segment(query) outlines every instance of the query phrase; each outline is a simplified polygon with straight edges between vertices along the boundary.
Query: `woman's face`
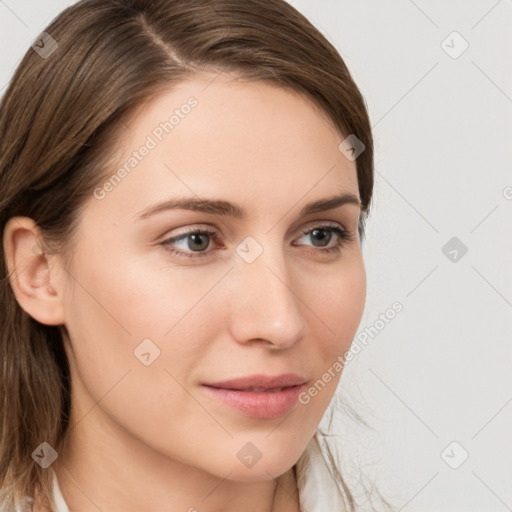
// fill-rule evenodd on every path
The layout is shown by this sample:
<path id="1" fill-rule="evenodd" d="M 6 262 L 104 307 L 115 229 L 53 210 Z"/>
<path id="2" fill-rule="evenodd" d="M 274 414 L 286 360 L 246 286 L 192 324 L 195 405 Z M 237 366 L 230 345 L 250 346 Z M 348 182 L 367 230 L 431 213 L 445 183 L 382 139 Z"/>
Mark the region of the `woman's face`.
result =
<path id="1" fill-rule="evenodd" d="M 337 149 L 342 138 L 313 106 L 295 93 L 265 82 L 243 82 L 224 75 L 202 75 L 156 97 L 126 123 L 121 146 L 111 170 L 116 177 L 101 183 L 89 199 L 79 225 L 78 249 L 70 266 L 58 275 L 63 280 L 66 341 L 73 382 L 73 434 L 96 430 L 106 453 L 119 457 L 120 447 L 163 460 L 162 456 L 221 477 L 241 481 L 269 479 L 285 472 L 299 459 L 333 396 L 340 374 L 340 358 L 350 346 L 364 308 L 366 280 L 358 232 L 359 205 L 348 201 L 326 210 L 314 205 L 347 193 L 359 199 L 356 164 Z M 255 380 L 235 383 L 222 382 L 256 375 Z M 153 207 L 183 200 L 182 207 Z M 338 230 L 346 230 L 352 237 L 345 240 Z M 280 376 L 294 374 L 291 380 L 279 380 Z"/>

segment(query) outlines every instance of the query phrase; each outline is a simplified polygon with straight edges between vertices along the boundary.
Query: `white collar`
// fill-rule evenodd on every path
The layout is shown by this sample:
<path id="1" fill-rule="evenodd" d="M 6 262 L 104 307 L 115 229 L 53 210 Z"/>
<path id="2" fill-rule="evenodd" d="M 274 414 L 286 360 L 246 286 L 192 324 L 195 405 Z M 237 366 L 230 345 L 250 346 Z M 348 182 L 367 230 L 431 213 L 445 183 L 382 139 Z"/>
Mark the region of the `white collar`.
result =
<path id="1" fill-rule="evenodd" d="M 328 465 L 326 461 L 328 456 L 327 452 L 322 441 L 321 434 L 317 431 L 308 444 L 305 451 L 296 464 L 297 481 L 299 496 L 300 512 L 342 512 L 346 511 L 346 507 L 339 489 Z"/>
<path id="2" fill-rule="evenodd" d="M 56 508 L 55 512 L 69 512 L 69 509 L 62 495 L 58 482 L 56 474 L 53 470 L 53 497 L 55 502 Z"/>

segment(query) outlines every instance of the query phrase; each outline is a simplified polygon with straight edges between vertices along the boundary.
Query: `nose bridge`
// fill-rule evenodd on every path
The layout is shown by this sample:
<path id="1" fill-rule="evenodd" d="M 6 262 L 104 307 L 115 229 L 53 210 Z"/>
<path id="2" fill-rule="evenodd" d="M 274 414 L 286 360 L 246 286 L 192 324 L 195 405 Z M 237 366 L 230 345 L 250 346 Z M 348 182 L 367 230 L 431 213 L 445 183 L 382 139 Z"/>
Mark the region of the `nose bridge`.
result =
<path id="1" fill-rule="evenodd" d="M 301 303 L 296 294 L 292 280 L 282 247 L 278 247 L 277 244 L 255 247 L 254 241 L 247 241 L 254 244 L 249 250 L 256 250 L 260 254 L 249 264 L 250 259 L 244 259 L 243 252 L 237 263 L 234 275 L 235 285 L 233 289 L 231 327 L 233 337 L 240 342 L 263 340 L 282 348 L 290 346 L 299 340 L 303 334 L 304 324 Z M 241 249 L 247 249 L 247 245 L 241 244 Z"/>

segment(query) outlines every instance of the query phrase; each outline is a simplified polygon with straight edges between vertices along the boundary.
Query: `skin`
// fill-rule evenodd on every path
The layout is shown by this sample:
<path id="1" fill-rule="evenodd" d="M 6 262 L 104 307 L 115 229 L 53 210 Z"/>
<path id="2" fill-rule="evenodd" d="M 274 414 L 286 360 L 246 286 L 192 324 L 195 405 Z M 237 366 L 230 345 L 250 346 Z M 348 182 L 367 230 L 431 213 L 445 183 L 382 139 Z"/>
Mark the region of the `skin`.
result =
<path id="1" fill-rule="evenodd" d="M 298 403 L 290 413 L 273 420 L 251 418 L 207 396 L 200 383 L 256 374 L 276 375 L 291 372 L 304 376 L 311 385 L 350 347 L 363 312 L 366 292 L 366 276 L 357 229 L 360 211 L 354 203 L 300 217 L 300 209 L 309 202 L 347 192 L 359 198 L 356 165 L 337 149 L 343 137 L 305 97 L 269 83 L 237 80 L 231 76 L 202 74 L 158 95 L 127 121 L 111 172 L 115 172 L 169 114 L 194 95 L 199 104 L 117 185 L 101 201 L 91 195 L 80 221 L 77 251 L 67 269 L 59 255 L 36 254 L 39 231 L 32 220 L 22 216 L 9 221 L 3 239 L 13 287 L 21 307 L 42 324 L 61 325 L 72 375 L 72 417 L 68 440 L 53 465 L 70 511 L 115 510 L 133 511 L 266 512 L 270 510 L 298 511 L 297 488 L 293 467 L 310 441 L 335 391 L 340 372 L 306 405 Z M 137 214 L 155 203 L 178 196 L 222 199 L 237 204 L 247 212 L 244 219 L 178 209 L 161 212 L 143 220 L 136 220 Z M 162 242 L 197 227 L 216 230 L 219 242 L 210 241 L 205 257 L 191 259 L 170 253 Z M 340 226 L 354 235 L 338 252 L 322 255 L 323 245 L 301 230 L 326 224 Z M 162 351 L 152 364 L 145 366 L 134 356 L 134 349 L 147 337 Z M 234 250 L 247 236 L 251 235 L 264 251 L 250 264 Z M 240 462 L 236 453 L 249 441 L 261 451 L 262 458 L 250 469 Z M 172 244 L 175 249 L 197 255 L 190 237 Z M 332 232 L 328 248 L 336 245 L 339 236 Z"/>

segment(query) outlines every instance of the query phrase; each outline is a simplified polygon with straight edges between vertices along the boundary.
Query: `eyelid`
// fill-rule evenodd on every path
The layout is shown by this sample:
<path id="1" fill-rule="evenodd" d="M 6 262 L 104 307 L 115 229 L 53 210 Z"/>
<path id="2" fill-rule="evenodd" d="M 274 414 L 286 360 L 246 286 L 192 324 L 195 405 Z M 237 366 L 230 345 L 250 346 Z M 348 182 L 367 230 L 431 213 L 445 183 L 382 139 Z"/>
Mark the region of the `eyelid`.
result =
<path id="1" fill-rule="evenodd" d="M 170 230 L 166 230 L 165 234 L 161 237 L 172 238 L 176 238 L 184 234 L 192 233 L 197 231 L 210 230 L 214 230 L 217 232 L 221 231 L 217 226 L 211 225 L 207 223 L 194 223 L 190 224 L 186 224 L 181 227 L 177 227 Z M 178 231 L 175 235 L 174 233 L 177 229 Z M 168 234 L 173 233 L 172 237 Z"/>
<path id="2" fill-rule="evenodd" d="M 304 232 L 304 231 L 308 232 L 317 227 L 337 227 L 342 229 L 347 232 L 350 230 L 346 229 L 343 223 L 337 221 L 318 219 L 316 219 L 309 222 L 300 228 L 299 227 L 299 231 Z"/>
<path id="3" fill-rule="evenodd" d="M 172 236 L 166 236 L 158 245 L 163 246 L 165 250 L 172 254 L 175 254 L 182 258 L 190 260 L 204 260 L 213 257 L 214 250 L 210 248 L 206 251 L 192 252 L 194 251 L 186 252 L 181 252 L 183 251 L 171 248 L 171 243 L 181 238 L 185 238 L 189 235 L 196 234 L 205 234 L 210 236 L 213 245 L 217 246 L 219 249 L 219 241 L 220 237 L 217 228 L 213 228 L 209 225 L 207 228 L 201 227 L 195 227 L 192 225 L 185 230 Z"/>

